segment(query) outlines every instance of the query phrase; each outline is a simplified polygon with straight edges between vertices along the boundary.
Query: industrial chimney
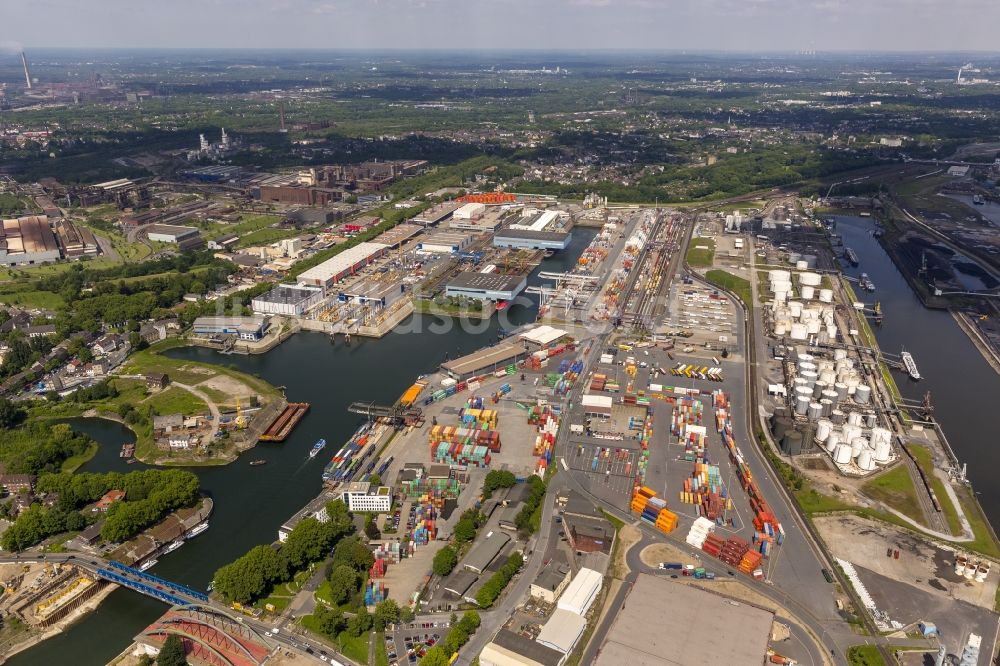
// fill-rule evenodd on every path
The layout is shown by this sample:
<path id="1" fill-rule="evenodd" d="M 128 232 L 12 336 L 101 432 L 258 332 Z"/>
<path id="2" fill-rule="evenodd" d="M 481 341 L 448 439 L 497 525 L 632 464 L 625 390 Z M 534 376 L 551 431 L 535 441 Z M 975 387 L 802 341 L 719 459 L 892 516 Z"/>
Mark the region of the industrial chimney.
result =
<path id="1" fill-rule="evenodd" d="M 22 49 L 21 53 L 21 57 L 26 81 L 27 89 L 32 90 L 32 81 L 30 75 L 26 58 L 24 51 Z"/>

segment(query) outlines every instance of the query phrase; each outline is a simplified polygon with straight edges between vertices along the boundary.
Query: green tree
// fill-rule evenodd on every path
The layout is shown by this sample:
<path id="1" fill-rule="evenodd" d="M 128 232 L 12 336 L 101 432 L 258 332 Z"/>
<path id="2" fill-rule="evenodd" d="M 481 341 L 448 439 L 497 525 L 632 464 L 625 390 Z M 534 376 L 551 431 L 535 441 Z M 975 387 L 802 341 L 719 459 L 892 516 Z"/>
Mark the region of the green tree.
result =
<path id="1" fill-rule="evenodd" d="M 454 569 L 458 561 L 457 553 L 453 547 L 449 545 L 444 547 L 435 554 L 432 564 L 432 569 L 435 574 L 439 576 L 446 576 Z"/>
<path id="2" fill-rule="evenodd" d="M 403 623 L 411 623 L 415 619 L 415 615 L 413 610 L 408 606 L 403 606 L 400 610 L 400 616 L 399 620 Z"/>
<path id="3" fill-rule="evenodd" d="M 507 470 L 491 470 L 487 475 L 484 481 L 483 490 L 483 495 L 487 498 L 491 497 L 493 492 L 497 489 L 513 487 L 516 483 L 516 478 L 514 474 Z"/>
<path id="4" fill-rule="evenodd" d="M 290 574 L 287 559 L 269 546 L 261 545 L 255 547 L 243 556 L 216 571 L 214 578 L 216 590 L 228 600 L 243 603 L 248 603 L 263 596 L 276 582 L 287 580 Z"/>
<path id="5" fill-rule="evenodd" d="M 453 532 L 454 539 L 459 544 L 468 542 L 474 539 L 476 534 L 476 526 L 474 521 L 469 517 L 464 517 L 455 524 Z"/>
<path id="6" fill-rule="evenodd" d="M 350 636 L 357 637 L 371 629 L 374 620 L 363 605 L 348 621 L 346 631 Z"/>
<path id="7" fill-rule="evenodd" d="M 387 625 L 397 623 L 400 618 L 400 609 L 397 603 L 391 599 L 387 599 L 376 604 L 373 619 L 373 625 L 376 631 L 383 631 Z"/>
<path id="8" fill-rule="evenodd" d="M 343 538 L 338 542 L 334 552 L 333 561 L 336 564 L 345 564 L 351 567 L 358 572 L 365 572 L 370 569 L 374 561 L 374 556 L 371 550 L 357 537 Z"/>
<path id="9" fill-rule="evenodd" d="M 303 520 L 291 531 L 282 547 L 282 551 L 293 569 L 302 569 L 309 563 L 321 560 L 328 553 L 333 541 L 333 530 L 329 523 L 323 523 L 314 517 L 310 517 Z"/>
<path id="10" fill-rule="evenodd" d="M 326 510 L 328 517 L 328 521 L 333 530 L 335 539 L 354 532 L 354 525 L 346 504 L 342 500 L 338 499 L 330 502 L 326 506 Z"/>
<path id="11" fill-rule="evenodd" d="M 22 422 L 26 416 L 26 412 L 14 403 L 5 398 L 0 398 L 0 428 L 5 429 L 13 428 Z"/>
<path id="12" fill-rule="evenodd" d="M 166 639 L 156 659 L 157 666 L 186 666 L 187 664 L 185 648 L 181 637 L 175 634 L 171 634 Z"/>
<path id="13" fill-rule="evenodd" d="M 329 608 L 323 604 L 318 604 L 314 613 L 316 624 L 320 632 L 329 637 L 334 638 L 345 628 L 346 622 L 341 611 L 337 609 L 333 609 Z"/>
<path id="14" fill-rule="evenodd" d="M 444 649 L 439 646 L 435 646 L 426 651 L 425 655 L 420 661 L 420 666 L 448 666 L 450 660 L 450 656 Z"/>
<path id="15" fill-rule="evenodd" d="M 357 572 L 350 566 L 345 564 L 341 564 L 334 567 L 330 574 L 329 581 L 331 592 L 331 599 L 333 603 L 339 605 L 344 603 L 354 594 L 358 591 L 359 579 Z"/>

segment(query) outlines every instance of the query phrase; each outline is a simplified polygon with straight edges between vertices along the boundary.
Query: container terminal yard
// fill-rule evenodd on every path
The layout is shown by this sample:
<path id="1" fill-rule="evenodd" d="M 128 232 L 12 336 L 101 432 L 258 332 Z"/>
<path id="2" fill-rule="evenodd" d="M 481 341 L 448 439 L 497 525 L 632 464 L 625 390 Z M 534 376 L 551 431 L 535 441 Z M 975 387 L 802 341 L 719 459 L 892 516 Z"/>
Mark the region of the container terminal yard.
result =
<path id="1" fill-rule="evenodd" d="M 812 258 L 744 234 L 726 234 L 722 217 L 646 210 L 607 220 L 571 272 L 540 274 L 552 283 L 528 289 L 542 300 L 538 323 L 513 330 L 493 346 L 441 363 L 439 373 L 418 377 L 393 406 L 367 403 L 361 395 L 349 410 L 365 419 L 351 440 L 328 447 L 323 493 L 280 527 L 279 541 L 304 517 L 321 514 L 327 501 L 340 497 L 354 510 L 375 510 L 381 537 L 369 543 L 377 558 L 365 595 L 372 605 L 388 597 L 430 619 L 476 604 L 478 592 L 516 550 L 527 562 L 499 603 L 483 613 L 484 625 L 458 657 L 458 664 L 514 654 L 559 660 L 576 653 L 588 664 L 647 647 L 622 633 L 621 616 L 599 611 L 617 604 L 668 614 L 670 603 L 636 595 L 637 582 L 665 586 L 662 599 L 694 594 L 686 603 L 745 607 L 759 622 L 744 663 L 842 663 L 852 634 L 844 614 L 856 613 L 877 632 L 934 625 L 958 642 L 991 641 L 992 603 L 999 576 L 987 560 L 893 526 L 850 514 L 817 515 L 805 524 L 764 457 L 786 458 L 818 488 L 839 488 L 840 497 L 892 513 L 928 535 L 947 532 L 934 473 L 922 474 L 920 446 L 937 458 L 954 462 L 941 433 L 913 406 L 896 399 L 889 369 L 905 363 L 879 351 L 866 328 L 878 309 L 861 303 L 835 267 L 835 255 L 811 244 Z M 692 235 L 714 241 L 716 265 L 746 276 L 756 298 L 750 310 L 683 262 Z M 911 472 L 923 499 L 921 522 L 867 496 L 864 483 L 895 470 Z M 455 524 L 472 509 L 485 521 L 451 573 L 430 574 L 435 555 L 452 541 Z M 537 533 L 528 533 L 517 524 L 532 474 L 549 480 Z M 419 633 L 404 625 L 386 634 L 387 649 L 419 651 Z M 509 471 L 519 483 L 486 499 L 480 491 L 489 470 Z M 935 575 L 948 592 L 932 595 L 906 578 Z M 885 548 L 878 566 L 853 564 L 861 550 Z M 913 649 L 934 651 L 929 639 L 899 639 Z M 749 435 L 759 426 L 769 454 Z M 746 365 L 756 362 L 755 385 L 747 383 Z M 891 609 L 925 604 L 929 614 Z M 594 634 L 589 643 L 580 639 L 588 625 Z M 736 657 L 720 651 L 715 664 Z M 904 365 L 912 376 L 917 358 Z M 746 337 L 751 316 L 755 337 Z"/>

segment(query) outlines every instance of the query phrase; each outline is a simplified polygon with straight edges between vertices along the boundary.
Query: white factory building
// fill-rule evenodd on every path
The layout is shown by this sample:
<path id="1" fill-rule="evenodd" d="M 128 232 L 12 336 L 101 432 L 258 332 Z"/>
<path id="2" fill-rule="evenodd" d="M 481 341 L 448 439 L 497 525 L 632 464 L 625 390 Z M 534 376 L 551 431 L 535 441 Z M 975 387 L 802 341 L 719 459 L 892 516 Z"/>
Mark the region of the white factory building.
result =
<path id="1" fill-rule="evenodd" d="M 389 246 L 384 244 L 365 242 L 343 251 L 330 259 L 316 266 L 305 271 L 299 275 L 299 283 L 304 285 L 320 287 L 326 289 L 347 277 L 354 274 L 380 257 L 386 252 Z"/>
<path id="2" fill-rule="evenodd" d="M 384 486 L 372 488 L 370 483 L 364 482 L 355 482 L 348 485 L 341 497 L 351 512 L 389 513 L 392 503 L 392 493 L 390 488 Z"/>
<path id="3" fill-rule="evenodd" d="M 292 316 L 301 316 L 307 310 L 318 304 L 323 299 L 324 291 L 321 287 L 308 285 L 292 285 L 280 284 L 265 294 L 255 297 L 252 301 L 252 308 L 255 313 L 264 314 Z"/>

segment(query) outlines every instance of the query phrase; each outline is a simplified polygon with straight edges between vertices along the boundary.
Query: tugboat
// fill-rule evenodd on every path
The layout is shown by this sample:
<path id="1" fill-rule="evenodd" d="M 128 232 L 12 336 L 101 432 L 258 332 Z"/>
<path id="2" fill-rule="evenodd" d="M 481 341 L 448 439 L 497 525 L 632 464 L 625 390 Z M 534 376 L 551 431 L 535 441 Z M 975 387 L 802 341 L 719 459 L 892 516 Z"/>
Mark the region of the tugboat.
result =
<path id="1" fill-rule="evenodd" d="M 267 461 L 263 459 L 256 459 L 249 462 L 250 466 L 258 466 L 266 464 Z"/>
<path id="2" fill-rule="evenodd" d="M 316 442 L 311 450 L 310 449 L 309 456 L 310 458 L 314 458 L 326 445 L 325 439 L 321 439 Z"/>

